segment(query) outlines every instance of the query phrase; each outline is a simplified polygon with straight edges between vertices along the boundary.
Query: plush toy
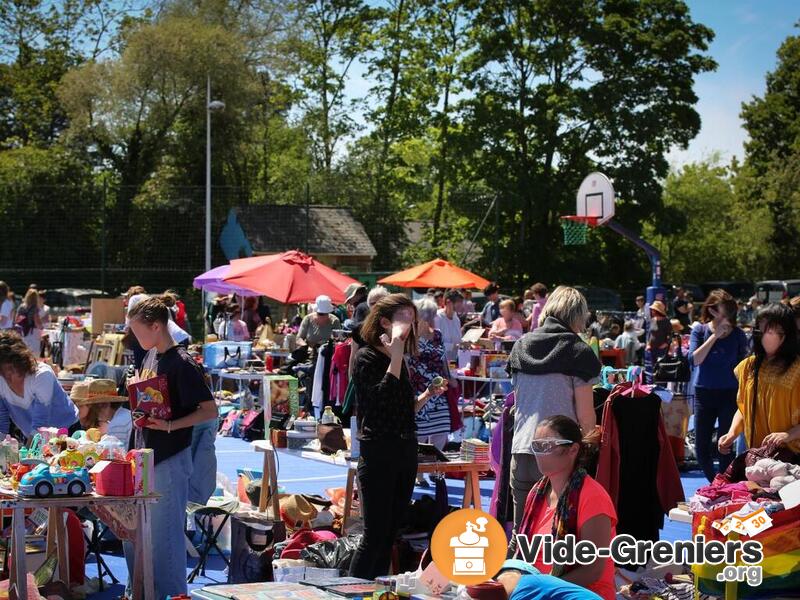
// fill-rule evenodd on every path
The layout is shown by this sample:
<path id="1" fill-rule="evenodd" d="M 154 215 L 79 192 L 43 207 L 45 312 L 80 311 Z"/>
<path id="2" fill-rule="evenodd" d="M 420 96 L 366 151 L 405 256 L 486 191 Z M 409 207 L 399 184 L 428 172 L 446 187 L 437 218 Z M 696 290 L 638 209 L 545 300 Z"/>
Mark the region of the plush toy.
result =
<path id="1" fill-rule="evenodd" d="M 756 483 L 763 487 L 778 490 L 788 484 L 800 479 L 800 466 L 782 462 L 772 459 L 765 458 L 758 461 L 751 467 L 747 467 L 745 471 L 747 479 Z"/>

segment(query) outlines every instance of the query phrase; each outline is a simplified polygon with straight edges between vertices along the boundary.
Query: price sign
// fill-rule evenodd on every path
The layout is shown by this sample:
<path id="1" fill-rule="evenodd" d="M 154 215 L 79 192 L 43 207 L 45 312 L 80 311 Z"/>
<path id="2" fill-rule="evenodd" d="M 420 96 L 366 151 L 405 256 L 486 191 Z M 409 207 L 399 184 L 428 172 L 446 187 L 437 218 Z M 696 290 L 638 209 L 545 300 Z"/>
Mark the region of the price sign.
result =
<path id="1" fill-rule="evenodd" d="M 734 532 L 743 535 L 749 535 L 749 534 L 744 524 L 740 518 L 736 516 L 731 516 L 729 523 L 729 528 L 727 532 L 723 531 L 726 535 L 730 532 Z"/>
<path id="2" fill-rule="evenodd" d="M 749 536 L 754 536 L 768 529 L 772 526 L 772 520 L 763 508 L 744 517 L 740 517 L 739 519 Z"/>

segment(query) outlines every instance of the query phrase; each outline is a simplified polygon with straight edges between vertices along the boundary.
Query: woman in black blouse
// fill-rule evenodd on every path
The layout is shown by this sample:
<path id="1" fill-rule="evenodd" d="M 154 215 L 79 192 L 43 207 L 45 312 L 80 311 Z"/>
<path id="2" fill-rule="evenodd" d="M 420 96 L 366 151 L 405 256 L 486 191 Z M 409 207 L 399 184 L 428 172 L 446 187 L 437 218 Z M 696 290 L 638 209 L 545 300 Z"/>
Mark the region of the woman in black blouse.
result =
<path id="1" fill-rule="evenodd" d="M 391 549 L 402 519 L 411 499 L 417 472 L 417 446 L 415 414 L 429 399 L 441 393 L 442 388 L 428 389 L 416 399 L 403 355 L 416 353 L 417 343 L 415 328 L 417 317 L 414 303 L 402 294 L 392 294 L 378 301 L 362 324 L 360 332 L 365 345 L 356 354 L 352 377 L 356 391 L 360 452 L 358 467 L 359 489 L 364 528 L 363 538 L 353 558 L 350 569 L 350 576 L 371 579 L 389 573 Z"/>

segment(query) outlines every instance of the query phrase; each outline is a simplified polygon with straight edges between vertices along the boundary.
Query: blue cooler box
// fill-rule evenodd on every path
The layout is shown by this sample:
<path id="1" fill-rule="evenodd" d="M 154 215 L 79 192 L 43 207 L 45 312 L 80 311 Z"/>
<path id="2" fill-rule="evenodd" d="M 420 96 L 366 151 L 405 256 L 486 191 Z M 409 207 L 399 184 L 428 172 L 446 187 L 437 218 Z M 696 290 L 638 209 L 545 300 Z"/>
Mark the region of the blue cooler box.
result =
<path id="1" fill-rule="evenodd" d="M 205 344 L 203 348 L 203 362 L 206 367 L 211 368 L 241 367 L 245 366 L 246 361 L 250 360 L 252 356 L 252 341 L 243 342 L 219 341 Z"/>

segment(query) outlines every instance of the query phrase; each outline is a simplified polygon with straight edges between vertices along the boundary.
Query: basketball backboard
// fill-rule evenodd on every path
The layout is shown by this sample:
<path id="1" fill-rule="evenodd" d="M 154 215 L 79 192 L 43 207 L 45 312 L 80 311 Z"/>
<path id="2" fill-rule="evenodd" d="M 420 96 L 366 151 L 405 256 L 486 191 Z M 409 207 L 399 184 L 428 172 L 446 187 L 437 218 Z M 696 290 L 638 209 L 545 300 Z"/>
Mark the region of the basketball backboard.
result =
<path id="1" fill-rule="evenodd" d="M 593 172 L 584 179 L 578 191 L 576 202 L 576 215 L 586 217 L 598 217 L 598 225 L 602 225 L 609 221 L 614 216 L 615 206 L 615 196 L 613 187 L 610 180 L 600 172 Z"/>

